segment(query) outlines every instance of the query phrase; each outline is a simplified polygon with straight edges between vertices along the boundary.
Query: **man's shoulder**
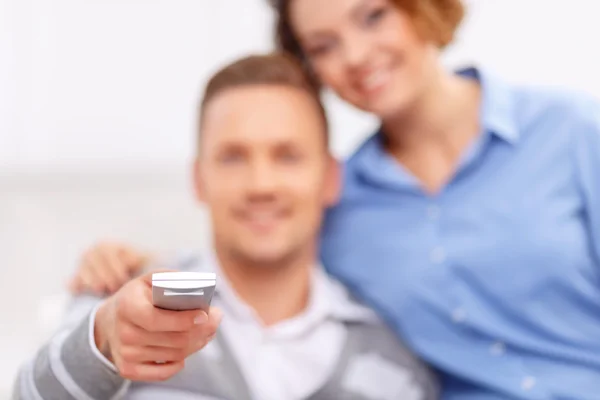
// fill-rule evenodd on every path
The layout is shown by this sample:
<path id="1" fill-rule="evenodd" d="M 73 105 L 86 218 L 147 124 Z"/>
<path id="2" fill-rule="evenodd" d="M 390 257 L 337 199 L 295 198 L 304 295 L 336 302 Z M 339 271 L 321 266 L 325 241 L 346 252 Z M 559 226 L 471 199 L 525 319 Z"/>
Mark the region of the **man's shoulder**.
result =
<path id="1" fill-rule="evenodd" d="M 398 335 L 386 320 L 365 302 L 352 293 L 348 288 L 334 278 L 328 276 L 331 300 L 333 309 L 333 315 L 346 325 L 348 330 L 353 332 L 359 339 L 357 343 L 362 347 L 371 348 L 369 347 L 386 349 L 380 353 L 399 352 L 408 357 L 410 353 L 404 346 Z"/>
<path id="2" fill-rule="evenodd" d="M 350 293 L 346 288 L 339 284 L 340 291 L 338 300 L 345 319 L 347 338 L 342 353 L 343 366 L 342 371 L 342 385 L 344 390 L 354 393 L 362 393 L 373 397 L 392 398 L 402 393 L 401 397 L 420 399 L 436 399 L 440 390 L 437 378 L 433 371 L 401 340 L 400 335 L 368 306 Z"/>
<path id="3" fill-rule="evenodd" d="M 368 325 L 379 325 L 383 323 L 375 311 L 357 297 L 345 286 L 337 279 L 323 272 L 323 279 L 327 281 L 328 289 L 333 316 L 345 323 L 360 323 Z"/>

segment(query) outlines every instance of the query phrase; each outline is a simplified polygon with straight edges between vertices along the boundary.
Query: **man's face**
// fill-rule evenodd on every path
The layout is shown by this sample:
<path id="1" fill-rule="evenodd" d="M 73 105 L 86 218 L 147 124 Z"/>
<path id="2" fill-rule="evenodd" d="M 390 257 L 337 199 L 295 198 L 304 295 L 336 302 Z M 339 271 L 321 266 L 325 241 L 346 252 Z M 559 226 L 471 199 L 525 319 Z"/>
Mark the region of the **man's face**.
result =
<path id="1" fill-rule="evenodd" d="M 198 195 L 210 209 L 215 242 L 218 250 L 247 263 L 262 265 L 276 265 L 304 252 L 313 251 L 322 219 L 324 208 L 334 203 L 339 191 L 339 178 L 336 164 L 329 155 L 324 138 L 325 128 L 315 105 L 308 94 L 296 88 L 276 85 L 253 85 L 226 90 L 209 101 L 205 110 L 202 130 L 201 147 L 196 165 L 196 180 Z"/>

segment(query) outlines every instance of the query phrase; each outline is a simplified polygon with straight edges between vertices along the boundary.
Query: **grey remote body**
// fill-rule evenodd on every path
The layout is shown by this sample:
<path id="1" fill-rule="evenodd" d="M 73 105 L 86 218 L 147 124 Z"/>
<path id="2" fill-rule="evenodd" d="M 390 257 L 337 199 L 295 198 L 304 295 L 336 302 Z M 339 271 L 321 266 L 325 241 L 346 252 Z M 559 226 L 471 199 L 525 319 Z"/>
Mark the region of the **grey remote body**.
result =
<path id="1" fill-rule="evenodd" d="M 211 302 L 216 286 L 216 274 L 203 272 L 161 272 L 152 274 L 152 301 L 154 306 L 159 308 L 176 311 L 200 309 L 208 313 Z"/>

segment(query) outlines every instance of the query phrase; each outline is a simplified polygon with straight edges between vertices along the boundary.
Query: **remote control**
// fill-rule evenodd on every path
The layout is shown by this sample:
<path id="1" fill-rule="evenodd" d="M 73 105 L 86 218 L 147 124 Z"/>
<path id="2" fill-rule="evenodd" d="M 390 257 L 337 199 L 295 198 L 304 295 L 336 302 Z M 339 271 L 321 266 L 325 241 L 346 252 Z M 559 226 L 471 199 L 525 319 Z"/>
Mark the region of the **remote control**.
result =
<path id="1" fill-rule="evenodd" d="M 166 272 L 154 273 L 152 276 L 152 299 L 154 306 L 159 308 L 178 311 L 185 310 L 201 309 L 208 313 L 209 309 L 216 285 L 216 273 L 189 272 Z"/>

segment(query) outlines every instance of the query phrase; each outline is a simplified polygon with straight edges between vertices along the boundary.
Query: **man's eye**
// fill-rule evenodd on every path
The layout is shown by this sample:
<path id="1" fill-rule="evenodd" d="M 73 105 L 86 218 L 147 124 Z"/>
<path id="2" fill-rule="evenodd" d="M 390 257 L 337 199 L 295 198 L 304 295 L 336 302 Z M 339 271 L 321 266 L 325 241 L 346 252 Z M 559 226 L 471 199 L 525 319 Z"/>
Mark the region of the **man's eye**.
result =
<path id="1" fill-rule="evenodd" d="M 222 154 L 219 158 L 219 162 L 227 164 L 234 163 L 243 161 L 243 155 L 239 153 L 235 152 L 237 153 L 228 153 Z"/>
<path id="2" fill-rule="evenodd" d="M 289 163 L 295 163 L 301 161 L 302 156 L 299 152 L 295 151 L 282 151 L 278 156 L 278 157 L 282 162 Z"/>

